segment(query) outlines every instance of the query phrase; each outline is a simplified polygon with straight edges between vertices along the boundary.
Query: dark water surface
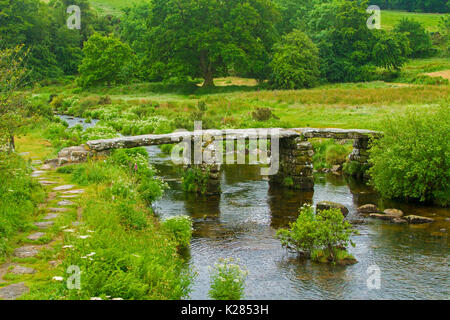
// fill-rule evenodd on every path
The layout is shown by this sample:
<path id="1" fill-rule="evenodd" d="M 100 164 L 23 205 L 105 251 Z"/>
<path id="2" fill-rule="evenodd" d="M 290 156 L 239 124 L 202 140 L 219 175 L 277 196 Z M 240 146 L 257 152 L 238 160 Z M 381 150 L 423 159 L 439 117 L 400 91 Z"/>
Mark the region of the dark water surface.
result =
<path id="1" fill-rule="evenodd" d="M 154 206 L 157 213 L 162 217 L 185 214 L 194 218 L 194 232 L 190 253 L 190 264 L 197 273 L 190 299 L 207 299 L 209 287 L 209 267 L 215 264 L 219 258 L 233 257 L 239 259 L 239 264 L 246 267 L 250 273 L 246 283 L 245 297 L 249 299 L 448 299 L 450 291 L 448 256 L 449 256 L 448 237 L 450 210 L 433 207 L 422 207 L 381 201 L 376 193 L 365 186 L 354 182 L 346 182 L 341 176 L 317 177 L 314 192 L 302 192 L 269 188 L 268 182 L 259 175 L 259 168 L 254 166 L 224 166 L 221 184 L 222 192 L 221 196 L 199 197 L 185 194 L 181 189 L 179 168 L 174 167 L 168 156 L 161 153 L 158 147 L 148 147 L 151 162 L 168 181 L 171 188 Z M 355 225 L 361 234 L 353 237 L 356 247 L 349 249 L 359 262 L 348 267 L 322 265 L 308 261 L 299 261 L 296 256 L 283 249 L 275 236 L 277 229 L 296 219 L 299 207 L 304 203 L 316 203 L 323 200 L 334 201 L 344 204 L 351 211 L 347 219 L 360 222 Z M 370 219 L 358 215 L 355 208 L 366 203 L 375 203 L 381 208 L 400 208 L 406 213 L 433 217 L 437 222 L 424 225 L 395 225 L 388 222 Z M 377 265 L 381 272 L 381 286 L 380 290 L 367 288 L 368 266 Z"/>

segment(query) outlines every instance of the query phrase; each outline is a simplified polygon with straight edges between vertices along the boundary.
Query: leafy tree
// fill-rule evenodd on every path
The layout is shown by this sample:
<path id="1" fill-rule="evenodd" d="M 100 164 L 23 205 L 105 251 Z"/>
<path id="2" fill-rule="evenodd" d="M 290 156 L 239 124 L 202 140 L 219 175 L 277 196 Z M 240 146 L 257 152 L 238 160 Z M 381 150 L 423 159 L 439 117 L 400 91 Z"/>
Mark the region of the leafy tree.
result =
<path id="1" fill-rule="evenodd" d="M 129 67 L 132 51 L 128 45 L 123 43 L 118 39 L 113 36 L 105 36 L 95 33 L 85 44 L 83 50 L 83 54 L 84 56 L 81 64 L 79 67 L 80 76 L 79 80 L 81 87 L 88 87 L 94 85 L 105 84 L 110 85 L 114 83 L 118 83 L 125 82 L 129 74 L 127 68 Z"/>
<path id="2" fill-rule="evenodd" d="M 281 41 L 274 46 L 274 52 L 271 64 L 273 70 L 271 79 L 274 85 L 279 88 L 290 89 L 307 88 L 312 87 L 318 83 L 319 75 L 319 52 L 316 46 L 306 34 L 298 30 L 294 29 L 292 32 L 282 37 Z"/>
<path id="3" fill-rule="evenodd" d="M 149 49 L 149 55 L 154 72 L 162 72 L 168 77 L 188 76 L 195 77 L 201 76 L 204 80 L 203 86 L 214 86 L 213 78 L 219 74 L 226 75 L 232 68 L 239 74 L 262 79 L 266 78 L 269 72 L 268 63 L 270 59 L 269 53 L 276 37 L 276 31 L 274 25 L 278 18 L 278 13 L 270 0 L 249 0 L 244 2 L 240 0 L 153 0 Z"/>
<path id="4" fill-rule="evenodd" d="M 422 24 L 412 19 L 403 18 L 394 28 L 394 32 L 401 33 L 405 34 L 409 41 L 411 50 L 410 57 L 424 57 L 428 56 L 433 52 L 433 48 L 430 35 L 429 34 L 422 25 Z"/>
<path id="5" fill-rule="evenodd" d="M 376 34 L 376 41 L 372 53 L 372 57 L 374 64 L 380 67 L 388 69 L 393 69 L 398 70 L 406 63 L 410 50 L 408 38 L 404 34 L 392 33 L 388 33 L 382 30 L 378 30 L 378 34 Z"/>
<path id="6" fill-rule="evenodd" d="M 352 228 L 351 223 L 344 221 L 344 217 L 339 209 L 322 210 L 316 213 L 310 205 L 305 205 L 299 209 L 299 215 L 297 219 L 294 223 L 290 223 L 290 228 L 278 230 L 277 235 L 283 246 L 297 251 L 299 254 L 309 256 L 319 251 L 323 252 L 326 251 L 328 255 L 327 259 L 329 259 L 334 262 L 343 256 L 349 259 L 350 255 L 342 254 L 342 250 L 350 244 L 354 245 L 350 237 L 358 232 Z"/>
<path id="7" fill-rule="evenodd" d="M 435 201 L 445 205 L 450 204 L 450 151 L 448 141 L 450 141 L 450 120 L 448 116 L 450 112 L 448 103 L 443 105 L 436 111 L 429 111 L 425 113 L 419 113 L 415 111 L 410 111 L 404 114 L 390 117 L 384 121 L 383 137 L 374 141 L 370 153 L 370 162 L 372 166 L 369 170 L 372 185 L 386 198 L 412 199 L 422 201 Z"/>
<path id="8" fill-rule="evenodd" d="M 391 9 L 404 10 L 414 12 L 414 11 L 443 13 L 450 12 L 450 1 L 446 0 L 372 0 L 371 3 L 374 4 L 379 5 L 381 9 Z"/>
<path id="9" fill-rule="evenodd" d="M 0 147 L 7 145 L 9 150 L 15 150 L 14 137 L 24 125 L 28 124 L 31 119 L 27 102 L 23 95 L 16 91 L 23 85 L 23 81 L 26 75 L 26 71 L 24 67 L 25 59 L 28 53 L 22 46 L 18 46 L 12 49 L 5 49 L 0 51 Z"/>
<path id="10" fill-rule="evenodd" d="M 281 14 L 281 20 L 277 24 L 277 29 L 281 34 L 285 34 L 290 32 L 294 29 L 305 30 L 308 12 L 312 10 L 314 6 L 314 4 L 318 2 L 318 0 L 274 0 L 274 2 L 278 7 Z"/>
<path id="11" fill-rule="evenodd" d="M 440 30 L 440 34 L 441 34 L 444 46 L 444 55 L 449 56 L 450 54 L 450 15 L 445 15 L 447 16 L 442 17 L 439 24 Z"/>

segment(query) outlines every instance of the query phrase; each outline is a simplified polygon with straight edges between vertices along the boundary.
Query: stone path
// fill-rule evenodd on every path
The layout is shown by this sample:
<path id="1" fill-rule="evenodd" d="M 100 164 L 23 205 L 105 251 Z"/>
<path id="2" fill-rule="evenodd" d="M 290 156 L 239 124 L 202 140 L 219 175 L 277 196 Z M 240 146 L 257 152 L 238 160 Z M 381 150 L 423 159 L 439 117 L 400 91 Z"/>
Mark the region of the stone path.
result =
<path id="1" fill-rule="evenodd" d="M 29 241 L 36 241 L 43 238 L 48 234 L 45 231 L 55 225 L 55 220 L 61 214 L 69 211 L 68 206 L 76 205 L 76 203 L 66 199 L 76 199 L 85 191 L 82 189 L 73 189 L 76 185 L 58 185 L 57 178 L 50 178 L 43 176 L 52 168 L 47 165 L 42 165 L 40 170 L 36 170 L 30 175 L 35 178 L 44 187 L 53 186 L 51 190 L 48 190 L 48 197 L 45 203 L 41 204 L 39 208 L 44 210 L 48 213 L 39 221 L 34 222 L 34 226 L 40 230 L 32 232 L 24 237 Z M 30 267 L 24 266 L 17 262 L 13 263 L 8 261 L 0 266 L 0 283 L 9 283 L 3 278 L 7 274 L 12 274 L 22 276 L 35 274 L 39 271 Z M 21 282 L 9 284 L 0 288 L 0 300 L 14 300 L 29 292 L 30 290 L 25 281 L 20 278 Z M 39 251 L 42 247 L 47 247 L 50 245 L 38 245 L 26 244 L 15 249 L 12 256 L 19 259 L 38 257 Z M 49 202 L 54 201 L 57 197 L 61 198 L 54 207 L 49 206 Z M 81 219 L 81 208 L 77 209 L 77 218 Z M 82 223 L 79 221 L 72 221 L 74 227 Z M 39 160 L 35 160 L 32 164 L 37 165 L 43 163 Z M 51 261 L 50 266 L 57 266 L 57 261 Z"/>

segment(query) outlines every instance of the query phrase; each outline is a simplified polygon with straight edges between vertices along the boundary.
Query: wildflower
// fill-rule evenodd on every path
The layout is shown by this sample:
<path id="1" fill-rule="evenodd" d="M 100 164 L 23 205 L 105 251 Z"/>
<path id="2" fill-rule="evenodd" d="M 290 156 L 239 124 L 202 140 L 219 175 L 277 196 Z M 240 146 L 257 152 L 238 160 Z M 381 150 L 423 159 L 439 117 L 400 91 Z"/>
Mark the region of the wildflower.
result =
<path id="1" fill-rule="evenodd" d="M 63 281 L 64 280 L 63 277 L 59 276 L 54 276 L 52 279 L 52 280 L 57 281 Z"/>
<path id="2" fill-rule="evenodd" d="M 79 236 L 78 237 L 78 238 L 83 239 L 85 239 L 91 237 L 90 235 L 81 235 Z"/>
<path id="3" fill-rule="evenodd" d="M 102 298 L 98 297 L 91 297 L 90 300 L 102 300 Z"/>
<path id="4" fill-rule="evenodd" d="M 66 245 L 61 248 L 73 248 L 73 245 Z"/>
<path id="5" fill-rule="evenodd" d="M 62 231 L 67 232 L 69 232 L 72 233 L 76 231 L 73 229 L 66 229 Z"/>
<path id="6" fill-rule="evenodd" d="M 90 257 L 96 254 L 95 252 L 92 252 L 86 255 L 89 257 Z"/>

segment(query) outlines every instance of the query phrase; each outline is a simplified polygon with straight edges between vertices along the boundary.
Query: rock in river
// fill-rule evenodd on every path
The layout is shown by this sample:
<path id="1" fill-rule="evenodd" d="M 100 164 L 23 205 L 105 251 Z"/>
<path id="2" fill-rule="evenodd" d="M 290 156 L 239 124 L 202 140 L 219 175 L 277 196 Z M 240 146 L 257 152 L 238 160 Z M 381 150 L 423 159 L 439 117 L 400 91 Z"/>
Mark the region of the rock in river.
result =
<path id="1" fill-rule="evenodd" d="M 358 207 L 357 211 L 360 213 L 367 214 L 374 213 L 378 213 L 379 211 L 376 205 L 372 204 L 366 204 L 359 207 Z"/>
<path id="2" fill-rule="evenodd" d="M 403 217 L 404 214 L 401 210 L 397 209 L 387 209 L 383 211 L 383 213 L 394 218 L 399 218 Z"/>
<path id="3" fill-rule="evenodd" d="M 349 210 L 343 205 L 342 204 L 328 201 L 322 201 L 316 204 L 316 211 L 325 210 L 332 209 L 330 208 L 335 208 L 340 209 L 341 213 L 346 217 L 349 212 Z"/>
<path id="4" fill-rule="evenodd" d="M 405 220 L 409 222 L 407 223 L 414 224 L 419 224 L 430 223 L 434 221 L 434 219 L 421 216 L 413 215 L 409 215 L 404 217 Z"/>

